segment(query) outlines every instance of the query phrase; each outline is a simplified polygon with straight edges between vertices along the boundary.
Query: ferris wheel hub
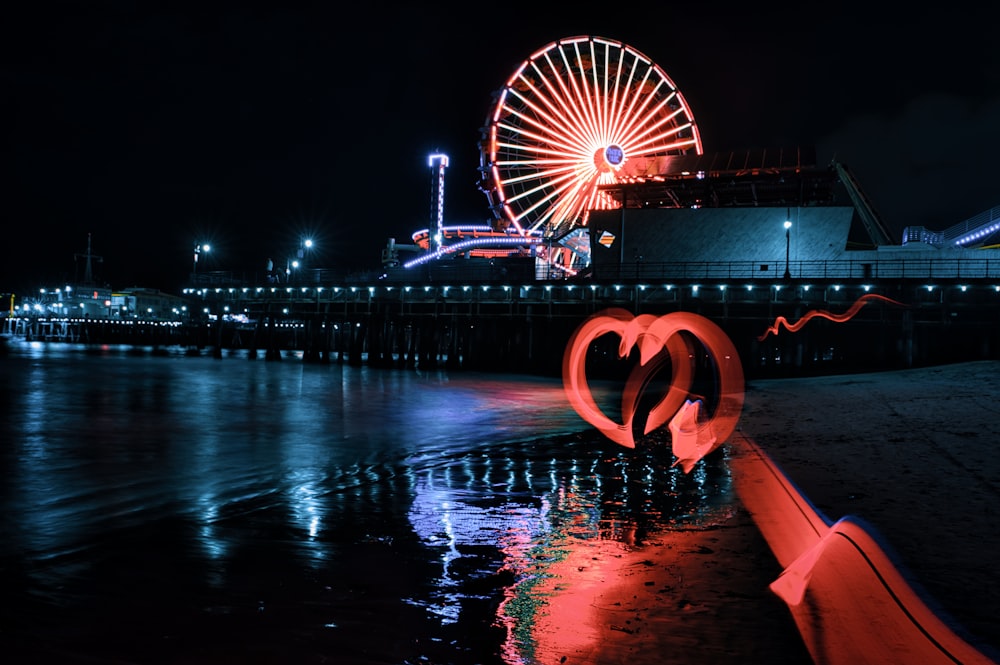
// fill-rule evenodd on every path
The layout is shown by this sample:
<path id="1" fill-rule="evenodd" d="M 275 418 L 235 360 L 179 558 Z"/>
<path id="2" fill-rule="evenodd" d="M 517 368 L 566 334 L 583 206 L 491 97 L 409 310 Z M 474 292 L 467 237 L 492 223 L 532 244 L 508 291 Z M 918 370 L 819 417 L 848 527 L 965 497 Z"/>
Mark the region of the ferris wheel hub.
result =
<path id="1" fill-rule="evenodd" d="M 617 171 L 621 168 L 625 161 L 625 154 L 623 149 L 617 144 L 611 144 L 603 148 L 599 148 L 594 155 L 594 164 L 599 173 L 609 173 Z"/>

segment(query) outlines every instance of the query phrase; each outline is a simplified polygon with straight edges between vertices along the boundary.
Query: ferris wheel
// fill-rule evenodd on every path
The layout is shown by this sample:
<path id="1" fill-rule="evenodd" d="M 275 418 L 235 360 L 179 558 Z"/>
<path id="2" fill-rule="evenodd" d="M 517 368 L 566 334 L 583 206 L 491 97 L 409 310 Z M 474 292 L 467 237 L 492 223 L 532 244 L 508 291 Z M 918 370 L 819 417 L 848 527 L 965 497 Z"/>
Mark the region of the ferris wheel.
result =
<path id="1" fill-rule="evenodd" d="M 579 226 L 585 226 L 590 210 L 619 208 L 617 201 L 602 187 L 645 173 L 659 157 L 703 152 L 700 136 L 689 106 L 668 75 L 641 52 L 620 42 L 588 35 L 555 41 L 539 50 L 520 65 L 498 94 L 484 128 L 481 146 L 482 190 L 486 193 L 498 225 L 525 235 L 559 236 Z"/>

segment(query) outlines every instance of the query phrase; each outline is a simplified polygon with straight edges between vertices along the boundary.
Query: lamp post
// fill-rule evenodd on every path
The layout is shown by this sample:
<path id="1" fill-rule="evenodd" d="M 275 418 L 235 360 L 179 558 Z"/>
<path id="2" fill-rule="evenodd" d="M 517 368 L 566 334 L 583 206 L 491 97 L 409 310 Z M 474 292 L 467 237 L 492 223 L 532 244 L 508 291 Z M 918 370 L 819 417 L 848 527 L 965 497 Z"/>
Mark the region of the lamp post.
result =
<path id="1" fill-rule="evenodd" d="M 300 242 L 300 246 L 298 252 L 298 258 L 303 259 L 305 255 L 305 252 L 313 247 L 313 240 L 309 238 L 303 238 Z"/>
<path id="2" fill-rule="evenodd" d="M 297 265 L 293 266 L 304 271 L 307 265 L 306 257 L 308 252 L 313 246 L 313 240 L 310 238 L 302 238 L 300 241 L 300 245 L 297 252 L 298 260 Z"/>
<path id="3" fill-rule="evenodd" d="M 209 244 L 195 243 L 193 253 L 193 273 L 197 273 L 198 262 L 200 254 L 209 252 L 211 248 Z"/>
<path id="4" fill-rule="evenodd" d="M 790 209 L 787 214 L 784 224 L 786 240 L 786 264 L 784 274 L 784 279 L 790 279 L 790 229 L 792 225 L 792 221 L 790 219 Z"/>

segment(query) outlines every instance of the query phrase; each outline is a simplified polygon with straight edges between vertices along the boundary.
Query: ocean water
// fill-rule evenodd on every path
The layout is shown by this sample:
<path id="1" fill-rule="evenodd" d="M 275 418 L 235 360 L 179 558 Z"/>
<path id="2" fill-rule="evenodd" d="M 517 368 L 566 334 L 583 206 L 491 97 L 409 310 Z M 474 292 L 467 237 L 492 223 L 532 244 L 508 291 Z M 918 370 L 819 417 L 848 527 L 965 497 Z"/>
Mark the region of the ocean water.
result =
<path id="1" fill-rule="evenodd" d="M 6 662 L 111 663 L 510 663 L 510 617 L 498 617 L 501 600 L 519 598 L 522 607 L 534 604 L 531 580 L 575 540 L 604 538 L 638 543 L 662 529 L 703 528 L 732 514 L 736 501 L 723 455 L 714 455 L 687 475 L 673 467 L 668 442 L 651 437 L 633 451 L 609 442 L 574 412 L 558 379 L 309 364 L 292 355 L 272 362 L 236 354 L 218 358 L 126 348 L 14 343 L 0 361 L 0 574 L 4 592 L 0 620 L 0 650 Z M 594 385 L 594 395 L 612 414 L 621 387 Z"/>

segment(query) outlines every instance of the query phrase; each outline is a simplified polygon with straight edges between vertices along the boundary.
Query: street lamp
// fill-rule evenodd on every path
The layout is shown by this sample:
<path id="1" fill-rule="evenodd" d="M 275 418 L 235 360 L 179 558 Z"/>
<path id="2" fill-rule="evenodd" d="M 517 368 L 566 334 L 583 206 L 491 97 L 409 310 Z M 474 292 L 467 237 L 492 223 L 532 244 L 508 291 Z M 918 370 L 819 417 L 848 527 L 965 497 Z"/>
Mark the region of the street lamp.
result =
<path id="1" fill-rule="evenodd" d="M 313 240 L 309 238 L 303 238 L 300 243 L 300 247 L 298 253 L 298 258 L 303 258 L 305 250 L 311 249 L 313 246 Z"/>
<path id="2" fill-rule="evenodd" d="M 209 252 L 211 248 L 209 244 L 205 244 L 195 243 L 193 253 L 193 273 L 197 273 L 198 263 L 200 254 Z"/>
<path id="3" fill-rule="evenodd" d="M 302 238 L 300 241 L 300 245 L 298 249 L 297 256 L 299 265 L 293 267 L 297 268 L 301 267 L 304 270 L 307 264 L 306 257 L 308 252 L 313 246 L 313 240 L 310 238 Z"/>
<path id="4" fill-rule="evenodd" d="M 784 279 L 790 279 L 790 266 L 789 268 L 790 260 L 790 229 L 792 225 L 792 221 L 790 219 L 790 208 L 786 214 L 786 219 L 784 222 L 786 241 L 786 265 L 784 273 Z"/>

